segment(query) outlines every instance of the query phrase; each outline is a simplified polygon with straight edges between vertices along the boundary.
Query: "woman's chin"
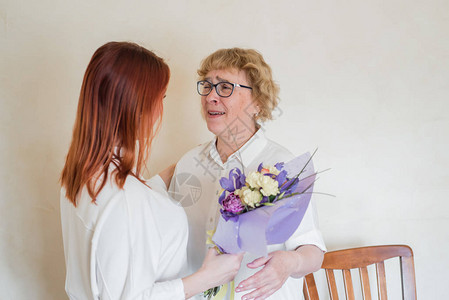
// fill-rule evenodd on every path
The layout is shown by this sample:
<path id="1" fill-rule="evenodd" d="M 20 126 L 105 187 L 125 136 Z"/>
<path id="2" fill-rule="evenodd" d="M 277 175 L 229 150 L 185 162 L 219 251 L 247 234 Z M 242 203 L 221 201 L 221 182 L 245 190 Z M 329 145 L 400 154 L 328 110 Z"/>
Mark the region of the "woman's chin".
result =
<path id="1" fill-rule="evenodd" d="M 218 123 L 214 122 L 207 121 L 207 126 L 209 131 L 212 133 L 217 136 L 225 130 L 225 126 L 221 124 L 216 124 Z"/>

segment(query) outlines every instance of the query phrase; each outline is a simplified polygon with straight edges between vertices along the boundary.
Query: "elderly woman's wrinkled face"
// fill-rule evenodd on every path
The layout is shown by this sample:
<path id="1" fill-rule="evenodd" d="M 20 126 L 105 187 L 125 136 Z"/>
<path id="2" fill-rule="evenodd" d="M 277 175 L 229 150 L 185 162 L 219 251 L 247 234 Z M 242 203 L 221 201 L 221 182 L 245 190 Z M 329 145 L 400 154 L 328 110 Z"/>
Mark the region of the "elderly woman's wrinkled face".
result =
<path id="1" fill-rule="evenodd" d="M 231 96 L 227 97 L 222 97 L 218 95 L 215 88 L 206 96 L 201 96 L 202 110 L 204 116 L 209 130 L 217 136 L 227 135 L 230 129 L 233 134 L 240 135 L 243 139 L 243 135 L 250 137 L 256 130 L 256 124 L 254 118 L 255 114 L 260 111 L 253 98 L 251 89 L 244 88 L 236 86 Z M 245 72 L 234 69 L 226 70 L 214 70 L 209 72 L 205 77 L 206 80 L 213 84 L 224 82 L 234 83 L 247 86 L 250 86 Z"/>

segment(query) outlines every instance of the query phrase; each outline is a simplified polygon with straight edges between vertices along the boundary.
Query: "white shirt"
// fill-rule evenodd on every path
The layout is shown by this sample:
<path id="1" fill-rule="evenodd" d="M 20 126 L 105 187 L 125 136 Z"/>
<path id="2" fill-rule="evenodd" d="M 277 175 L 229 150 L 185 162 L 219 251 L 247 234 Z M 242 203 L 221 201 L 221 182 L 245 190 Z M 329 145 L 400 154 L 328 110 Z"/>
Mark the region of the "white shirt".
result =
<path id="1" fill-rule="evenodd" d="M 70 299 L 185 299 L 183 283 L 179 276 L 186 264 L 187 220 L 184 211 L 165 196 L 150 189 L 133 176 L 128 176 L 123 189 L 119 189 L 113 180 L 109 179 L 93 204 L 85 187 L 80 194 L 76 208 L 65 196 L 65 190 L 62 188 L 60 200 L 62 228 L 66 266 L 66 291 Z M 156 181 L 162 179 L 154 178 L 153 183 L 157 185 L 164 184 Z"/>
<path id="2" fill-rule="evenodd" d="M 257 169 L 258 165 L 262 162 L 267 165 L 273 165 L 279 162 L 287 162 L 295 157 L 283 147 L 270 140 L 266 139 L 260 128 L 256 133 L 241 149 L 230 156 L 226 163 L 222 162 L 216 148 L 215 140 L 197 147 L 185 154 L 177 164 L 169 190 L 170 196 L 184 207 L 188 217 L 189 225 L 188 260 L 190 272 L 197 270 L 201 265 L 206 252 L 206 231 L 215 228 L 220 216 L 218 200 L 220 189 L 219 179 L 224 176 L 228 177 L 230 170 L 237 167 L 241 170 L 243 164 L 246 174 Z M 296 231 L 285 243 L 268 246 L 268 252 L 279 250 L 293 250 L 302 245 L 309 244 L 315 245 L 324 251 L 326 250 L 321 234 L 318 228 L 315 206 L 312 199 L 301 224 Z M 289 278 L 280 290 L 267 299 L 299 300 L 303 298 L 302 288 L 304 279 Z M 235 278 L 235 286 L 259 270 L 250 269 L 245 265 L 257 258 L 259 258 L 246 252 L 240 270 Z M 235 299 L 239 299 L 249 291 L 235 294 Z"/>

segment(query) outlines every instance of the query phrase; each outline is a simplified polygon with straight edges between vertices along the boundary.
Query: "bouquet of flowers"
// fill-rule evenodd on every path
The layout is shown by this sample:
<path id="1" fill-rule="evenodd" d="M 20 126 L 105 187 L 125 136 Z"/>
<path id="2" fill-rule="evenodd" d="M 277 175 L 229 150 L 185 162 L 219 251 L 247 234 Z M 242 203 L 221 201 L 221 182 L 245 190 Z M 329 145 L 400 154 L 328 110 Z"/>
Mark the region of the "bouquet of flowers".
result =
<path id="1" fill-rule="evenodd" d="M 249 252 L 261 256 L 267 256 L 267 245 L 283 243 L 293 234 L 300 224 L 303 218 L 310 201 L 316 174 L 314 170 L 312 160 L 313 154 L 306 153 L 286 163 L 280 162 L 272 166 L 261 163 L 256 171 L 250 172 L 247 176 L 237 168 L 230 171 L 229 176 L 220 179 L 220 184 L 223 189 L 218 200 L 221 207 L 221 216 L 211 241 L 221 253 L 230 253 Z M 209 298 L 216 295 L 220 288 L 216 287 L 205 292 L 204 295 Z"/>

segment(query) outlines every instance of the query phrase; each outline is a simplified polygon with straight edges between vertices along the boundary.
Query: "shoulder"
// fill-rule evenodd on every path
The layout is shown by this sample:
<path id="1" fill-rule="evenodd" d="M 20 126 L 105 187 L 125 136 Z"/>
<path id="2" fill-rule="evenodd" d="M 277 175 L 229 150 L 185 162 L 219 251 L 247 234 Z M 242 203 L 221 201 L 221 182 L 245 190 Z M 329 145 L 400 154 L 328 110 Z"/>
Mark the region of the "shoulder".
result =
<path id="1" fill-rule="evenodd" d="M 283 146 L 277 143 L 272 140 L 267 138 L 267 143 L 263 152 L 263 155 L 266 156 L 273 157 L 275 160 L 280 161 L 288 161 L 296 157 L 292 154 L 293 153 Z"/>
<path id="2" fill-rule="evenodd" d="M 160 213 L 167 210 L 175 212 L 182 208 L 177 205 L 165 194 L 163 194 L 158 191 L 154 190 L 142 182 L 134 176 L 128 176 L 125 183 L 124 188 L 123 188 L 127 204 L 131 209 L 139 211 L 151 210 Z"/>
<path id="3" fill-rule="evenodd" d="M 125 183 L 123 187 L 123 190 L 127 193 L 139 194 L 144 195 L 150 191 L 151 189 L 134 176 L 130 175 L 128 175 L 126 179 Z"/>

